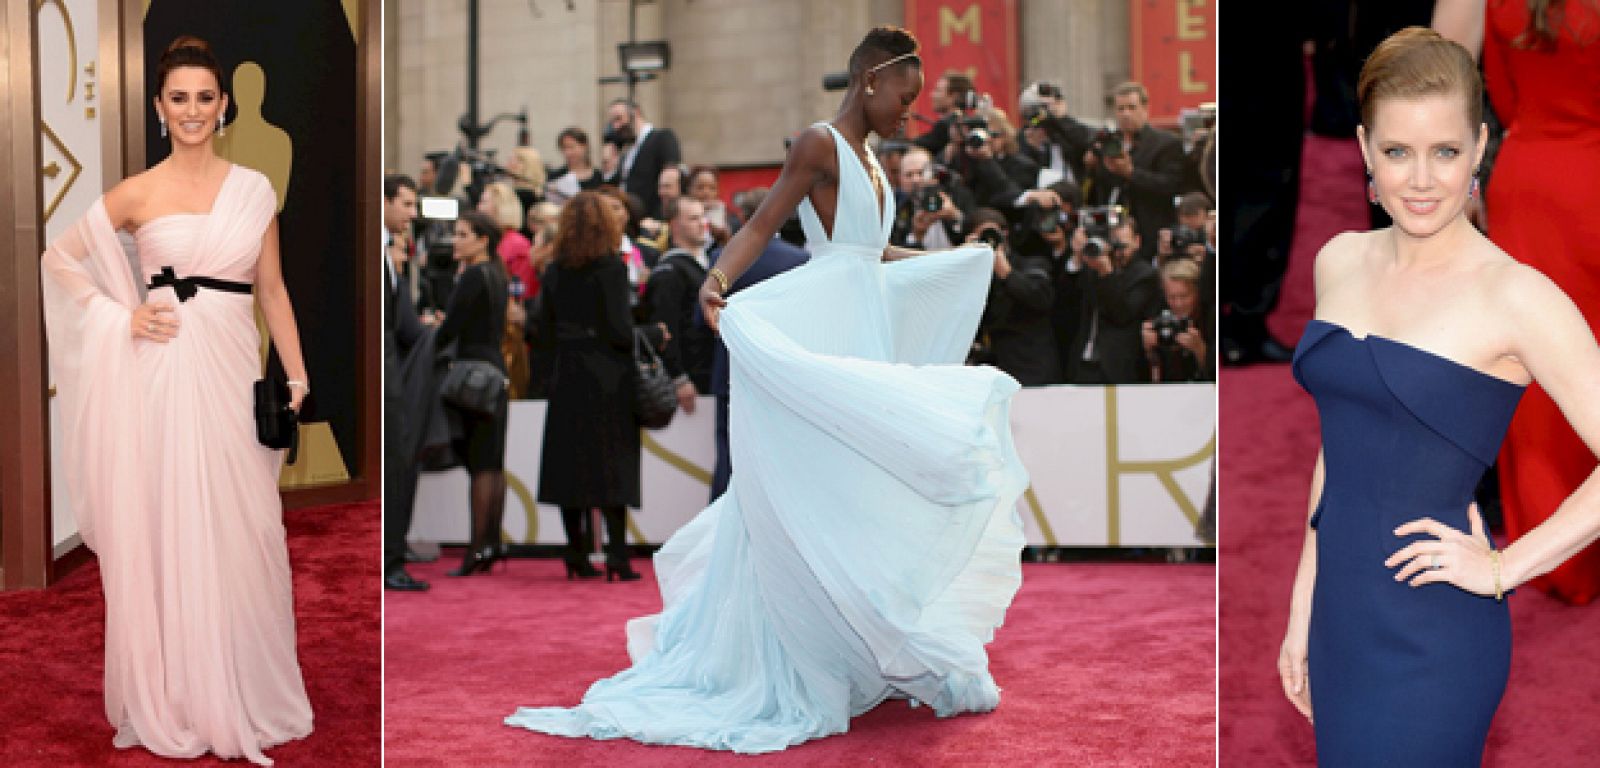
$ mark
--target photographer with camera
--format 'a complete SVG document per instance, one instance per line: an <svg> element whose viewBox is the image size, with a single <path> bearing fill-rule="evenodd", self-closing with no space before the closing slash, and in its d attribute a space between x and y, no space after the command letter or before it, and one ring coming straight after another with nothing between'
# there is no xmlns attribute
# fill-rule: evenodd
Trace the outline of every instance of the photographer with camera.
<svg viewBox="0 0 1600 768"><path fill-rule="evenodd" d="M896 193L897 203L895 223L890 242L901 247L924 250L939 250L952 247L966 238L963 223L973 206L970 191L953 183L949 171L936 168L928 151L918 145L908 148L901 160L899 174L896 178Z"/></svg>
<svg viewBox="0 0 1600 768"><path fill-rule="evenodd" d="M1069 115L1064 94L1059 86L1045 81L1040 81L1029 85L1019 96L1019 110L1022 131L1020 151L1034 161L1039 167L1076 185L1087 176L1083 158L1092 146L1093 133L1090 128Z"/></svg>
<svg viewBox="0 0 1600 768"><path fill-rule="evenodd" d="M1126 82L1113 89L1116 130L1098 134L1083 161L1090 168L1093 185L1092 202L1103 205L1121 205L1138 224L1142 244L1140 254L1147 261L1153 259L1161 228L1171 226L1176 219L1173 199L1179 193L1184 171L1185 157L1182 142L1178 137L1149 125L1149 99L1147 90L1137 82Z"/></svg>
<svg viewBox="0 0 1600 768"><path fill-rule="evenodd" d="M931 106L938 119L927 132L913 140L914 144L926 150L934 157L940 157L953 135L953 124L960 118L960 112L955 108L959 104L965 104L975 89L971 78L958 70L950 70L936 80L930 92Z"/></svg>
<svg viewBox="0 0 1600 768"><path fill-rule="evenodd" d="M1020 223L1012 226L1008 243L1013 251L1044 260L1048 267L1054 299L1051 311L1057 354L1063 376L1058 382L1065 381L1069 351L1080 320L1080 283L1087 269L1072 247L1072 236L1077 225L1082 199L1080 190L1070 181L1062 180L1050 185L1060 200L1060 207L1048 208L1033 205L1024 209Z"/></svg>
<svg viewBox="0 0 1600 768"><path fill-rule="evenodd" d="M1179 257L1166 262L1159 272L1166 305L1158 314L1143 323L1141 336L1151 382L1205 381L1214 379L1214 361L1208 341L1209 329L1200 305L1202 270L1198 261Z"/></svg>
<svg viewBox="0 0 1600 768"><path fill-rule="evenodd" d="M1062 377L1053 319L1055 296L1049 260L1041 256L1025 254L1010 247L1007 221L1002 213L982 207L973 215L973 228L967 243L984 242L994 250L993 272L987 301L981 318L975 358L1004 370L1025 387L1061 383Z"/></svg>
<svg viewBox="0 0 1600 768"><path fill-rule="evenodd" d="M635 103L623 98L618 98L609 103L603 140L614 148L614 169L606 169L607 182L640 199L648 213L659 214L663 211L657 189L663 167L679 165L682 160L678 139L670 129L656 127L645 120L642 109Z"/></svg>
<svg viewBox="0 0 1600 768"><path fill-rule="evenodd" d="M1117 207L1084 208L1071 238L1072 251L1086 268L1078 282L1080 317L1067 363L1069 382L1077 384L1123 384L1145 382L1141 330L1143 321L1157 313L1162 301L1156 271L1149 261L1137 256L1141 243L1136 220Z"/></svg>
<svg viewBox="0 0 1600 768"><path fill-rule="evenodd" d="M1201 192L1189 192L1181 198L1177 211L1177 221L1174 226L1160 229L1157 250L1157 262L1163 266L1175 256L1193 259L1198 263L1204 263L1215 256L1207 236L1207 224L1211 210L1209 199Z"/></svg>
<svg viewBox="0 0 1600 768"><path fill-rule="evenodd" d="M1000 112L987 105L985 97L972 106L973 99L969 98L969 108L963 109L954 124L954 140L945 148L946 164L971 191L978 205L998 210L1014 221L1022 209L1030 205L1048 208L1060 206L1060 199L1053 190L1034 188L1037 181L1037 166L1014 152L1014 142L1008 143L1009 123ZM995 130L999 132L1000 141L996 141Z"/></svg>

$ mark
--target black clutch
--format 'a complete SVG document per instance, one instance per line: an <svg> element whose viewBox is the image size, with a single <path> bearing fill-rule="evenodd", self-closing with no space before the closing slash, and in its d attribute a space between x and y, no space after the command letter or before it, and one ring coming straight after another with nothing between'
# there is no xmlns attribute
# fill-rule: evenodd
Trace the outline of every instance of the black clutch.
<svg viewBox="0 0 1600 768"><path fill-rule="evenodd" d="M298 439L297 413L290 407L291 398L287 383L267 377L254 382L255 416L258 441L267 447L274 449L289 449L288 463L294 463L297 455Z"/></svg>

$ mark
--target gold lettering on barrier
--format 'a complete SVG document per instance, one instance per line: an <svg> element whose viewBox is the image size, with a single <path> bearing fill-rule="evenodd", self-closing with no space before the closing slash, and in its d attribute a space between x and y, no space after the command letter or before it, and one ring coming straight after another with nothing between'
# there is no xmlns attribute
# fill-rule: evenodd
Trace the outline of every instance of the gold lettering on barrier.
<svg viewBox="0 0 1600 768"><path fill-rule="evenodd" d="M1058 546L1058 541L1031 484L1024 493L1024 499L1039 528L1043 539L1046 546Z"/></svg>
<svg viewBox="0 0 1600 768"><path fill-rule="evenodd" d="M974 44L982 44L981 14L978 4L970 4L958 17L949 6L939 8L939 33L941 46L949 47L954 34L963 34Z"/></svg>
<svg viewBox="0 0 1600 768"><path fill-rule="evenodd" d="M1206 35L1205 24L1205 16L1197 10L1206 6L1206 0L1177 0L1175 6L1177 15L1176 38L1183 41L1204 40Z"/></svg>
<svg viewBox="0 0 1600 768"><path fill-rule="evenodd" d="M1192 51L1180 51L1178 69L1180 77L1179 86L1182 93L1202 93L1208 91L1208 83L1194 78L1195 67Z"/></svg>
<svg viewBox="0 0 1600 768"><path fill-rule="evenodd" d="M506 469L505 476L508 490L515 495L523 506L527 529L523 542L529 544L536 543L538 532L537 505L526 484L512 470ZM515 543L502 527L500 534L501 540L506 543Z"/></svg>
<svg viewBox="0 0 1600 768"><path fill-rule="evenodd" d="M1197 506L1187 495L1175 479L1176 472L1201 463L1211 458L1215 452L1216 436L1214 432L1203 447L1193 453L1177 459L1149 461L1124 461L1120 458L1116 386L1104 387L1105 400L1107 481L1107 546L1120 546L1120 481L1122 475L1152 473L1168 493L1191 525L1198 526L1200 513Z"/></svg>
<svg viewBox="0 0 1600 768"><path fill-rule="evenodd" d="M675 453L663 446L651 436L649 432L641 430L641 443L646 452L659 458L671 466L679 470L691 478L710 487L712 480L711 472L696 465L688 459Z"/></svg>

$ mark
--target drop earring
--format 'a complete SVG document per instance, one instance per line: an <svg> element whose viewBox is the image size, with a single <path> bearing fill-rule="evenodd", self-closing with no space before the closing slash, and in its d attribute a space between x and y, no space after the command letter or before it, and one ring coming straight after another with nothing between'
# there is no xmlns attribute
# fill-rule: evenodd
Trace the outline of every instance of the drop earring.
<svg viewBox="0 0 1600 768"><path fill-rule="evenodd" d="M160 123L160 134L163 138L167 136L167 127L165 119L158 118L158 122Z"/></svg>
<svg viewBox="0 0 1600 768"><path fill-rule="evenodd" d="M871 86L867 86L865 90L866 95L870 97L870 96L874 95L875 91Z"/></svg>
<svg viewBox="0 0 1600 768"><path fill-rule="evenodd" d="M220 137L225 135L225 121L223 118L219 118L218 122L217 135Z"/></svg>
<svg viewBox="0 0 1600 768"><path fill-rule="evenodd" d="M1469 199L1477 199L1481 193L1480 182L1477 169L1474 169L1472 181L1469 190Z"/></svg>
<svg viewBox="0 0 1600 768"><path fill-rule="evenodd" d="M1376 190L1374 181L1370 171L1367 173L1367 196L1369 204L1378 204L1378 196Z"/></svg>

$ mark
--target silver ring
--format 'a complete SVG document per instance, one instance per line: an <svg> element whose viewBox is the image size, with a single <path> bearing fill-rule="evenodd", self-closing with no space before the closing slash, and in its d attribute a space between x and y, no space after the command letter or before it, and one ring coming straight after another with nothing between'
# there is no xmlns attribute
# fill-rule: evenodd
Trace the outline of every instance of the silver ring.
<svg viewBox="0 0 1600 768"><path fill-rule="evenodd" d="M156 324L152 322L147 324L147 333L154 333L156 329Z"/></svg>
<svg viewBox="0 0 1600 768"><path fill-rule="evenodd" d="M1437 554L1432 554L1430 561L1430 569L1438 569L1441 567L1439 563L1439 558Z"/></svg>

